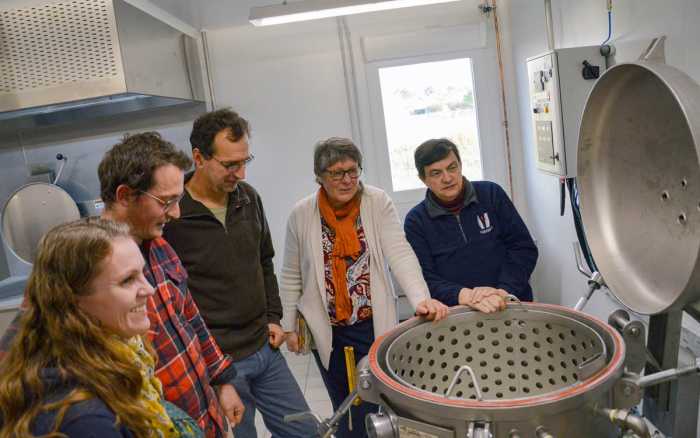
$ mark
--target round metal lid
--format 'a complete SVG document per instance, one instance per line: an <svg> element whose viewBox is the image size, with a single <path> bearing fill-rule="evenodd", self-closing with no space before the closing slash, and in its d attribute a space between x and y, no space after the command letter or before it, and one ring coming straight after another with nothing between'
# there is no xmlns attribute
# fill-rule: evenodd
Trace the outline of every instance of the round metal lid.
<svg viewBox="0 0 700 438"><path fill-rule="evenodd" d="M20 188L12 194L6 203L2 211L2 237L15 256L28 263L33 263L39 241L47 231L57 225L78 219L80 215L76 204L67 192L58 186L45 183L31 183Z"/></svg>
<svg viewBox="0 0 700 438"><path fill-rule="evenodd" d="M700 167L698 155L700 127L700 86L684 73L663 63L651 61L616 65L605 72L593 87L585 107L580 130L577 173L583 222L592 254L608 287L622 303L634 311L646 314L655 314L677 309L700 299Z"/></svg>

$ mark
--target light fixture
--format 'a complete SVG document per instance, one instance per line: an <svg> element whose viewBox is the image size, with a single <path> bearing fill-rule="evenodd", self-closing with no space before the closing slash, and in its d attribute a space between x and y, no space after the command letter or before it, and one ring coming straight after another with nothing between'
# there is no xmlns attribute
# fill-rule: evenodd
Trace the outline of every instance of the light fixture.
<svg viewBox="0 0 700 438"><path fill-rule="evenodd" d="M251 8L249 21L256 26L272 25L303 21L377 11L458 1L461 0L303 0L293 2L267 6Z"/></svg>

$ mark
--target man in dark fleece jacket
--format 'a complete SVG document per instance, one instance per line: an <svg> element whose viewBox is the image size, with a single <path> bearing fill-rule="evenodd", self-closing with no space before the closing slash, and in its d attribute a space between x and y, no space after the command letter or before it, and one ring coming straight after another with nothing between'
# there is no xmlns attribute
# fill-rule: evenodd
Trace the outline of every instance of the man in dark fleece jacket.
<svg viewBox="0 0 700 438"><path fill-rule="evenodd" d="M236 438L256 438L255 412L258 408L273 437L308 438L318 435L312 422L284 423L283 416L309 409L301 391L278 348L284 340L284 332L280 325L282 309L273 263L274 251L269 228L260 197L253 187L244 182L246 167L253 159L248 142L249 126L247 121L228 108L201 115L195 122L190 138L196 170L185 178L185 192L180 204L180 218L169 223L164 230L164 237L173 247L187 269L189 288L210 330L223 350L233 357L237 375L233 382L245 406L244 418L236 429Z"/></svg>
<svg viewBox="0 0 700 438"><path fill-rule="evenodd" d="M425 199L408 213L404 224L406 235L418 258L426 281L433 297L450 306L458 304L468 305L482 311L491 312L504 308L504 295L511 294L526 302L533 299L529 279L537 261L538 251L523 221L505 192L498 184L485 181L471 182L462 176L459 152L455 144L445 139L433 139L425 142L417 148L414 157L419 176L428 188Z"/></svg>

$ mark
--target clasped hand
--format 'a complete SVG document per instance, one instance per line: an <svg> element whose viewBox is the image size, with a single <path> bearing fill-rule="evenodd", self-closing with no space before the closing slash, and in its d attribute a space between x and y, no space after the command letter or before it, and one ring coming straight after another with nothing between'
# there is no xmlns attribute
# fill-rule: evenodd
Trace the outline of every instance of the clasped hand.
<svg viewBox="0 0 700 438"><path fill-rule="evenodd" d="M458 299L459 304L468 306L481 312L486 313L492 313L506 309L506 297L509 295L507 291L490 287L476 287L472 289L468 288L464 288L460 291Z"/></svg>

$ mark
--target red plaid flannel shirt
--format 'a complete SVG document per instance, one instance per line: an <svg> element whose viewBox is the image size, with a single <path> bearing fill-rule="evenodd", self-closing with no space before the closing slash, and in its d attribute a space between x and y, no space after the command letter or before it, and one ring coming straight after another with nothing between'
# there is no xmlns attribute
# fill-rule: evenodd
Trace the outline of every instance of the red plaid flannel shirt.
<svg viewBox="0 0 700 438"><path fill-rule="evenodd" d="M199 423L208 438L223 436L225 429L224 415L211 384L229 383L235 375L231 359L223 354L208 329L187 287L187 273L173 249L164 239L158 238L144 243L148 253L150 269L145 269L146 278L156 289L155 294L149 298L148 310L153 329L147 334L158 354L156 376L162 381L165 399L180 407Z"/></svg>
<svg viewBox="0 0 700 438"><path fill-rule="evenodd" d="M208 330L187 287L187 274L174 250L163 238L143 243L149 260L143 274L156 289L155 294L148 299L147 308L151 325L148 336L157 352L158 359L155 373L162 383L165 398L189 414L205 432L206 438L217 438L226 436L226 425L223 412L211 385L229 383L235 375L231 359L222 353L213 337ZM21 310L0 341L0 360L8 349L17 332Z"/></svg>

